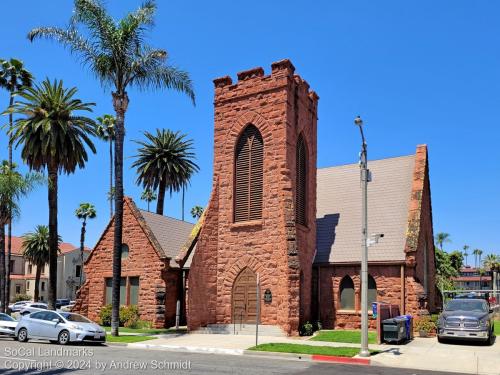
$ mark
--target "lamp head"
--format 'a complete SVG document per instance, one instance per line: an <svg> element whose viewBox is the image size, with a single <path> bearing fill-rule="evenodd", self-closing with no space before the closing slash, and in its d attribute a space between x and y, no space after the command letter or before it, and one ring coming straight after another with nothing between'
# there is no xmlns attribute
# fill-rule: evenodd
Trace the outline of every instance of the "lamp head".
<svg viewBox="0 0 500 375"><path fill-rule="evenodd" d="M354 124L361 127L363 124L363 122L360 116L359 115L355 118L354 123Z"/></svg>

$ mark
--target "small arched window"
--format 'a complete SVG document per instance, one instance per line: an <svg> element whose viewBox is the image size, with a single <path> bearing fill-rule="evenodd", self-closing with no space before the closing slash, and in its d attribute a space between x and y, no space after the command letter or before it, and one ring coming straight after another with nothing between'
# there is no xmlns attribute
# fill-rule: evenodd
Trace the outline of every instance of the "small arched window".
<svg viewBox="0 0 500 375"><path fill-rule="evenodd" d="M125 259L128 258L129 252L129 248L127 244L123 243L121 247L121 259Z"/></svg>
<svg viewBox="0 0 500 375"><path fill-rule="evenodd" d="M341 281L340 286L340 308L344 310L354 310L355 306L354 299L355 301L354 285L353 281L349 276L345 276Z"/></svg>
<svg viewBox="0 0 500 375"><path fill-rule="evenodd" d="M307 225L307 193L306 189L307 183L307 162L306 147L304 139L301 133L298 139L297 143L296 152L296 219L297 223L303 225Z"/></svg>
<svg viewBox="0 0 500 375"><path fill-rule="evenodd" d="M368 275L368 309L372 309L372 304L373 302L377 302L377 288L375 280L371 275Z"/></svg>
<svg viewBox="0 0 500 375"><path fill-rule="evenodd" d="M238 140L236 146L235 164L234 209L234 221L237 222L262 219L263 174L263 139L258 129L253 125L248 125Z"/></svg>

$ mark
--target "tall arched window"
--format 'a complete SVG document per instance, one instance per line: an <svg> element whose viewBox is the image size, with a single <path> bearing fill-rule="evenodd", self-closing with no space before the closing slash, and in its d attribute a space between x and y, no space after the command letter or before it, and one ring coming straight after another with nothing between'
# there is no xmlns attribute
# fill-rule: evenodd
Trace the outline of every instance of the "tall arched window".
<svg viewBox="0 0 500 375"><path fill-rule="evenodd" d="M307 225L307 193L306 189L307 183L307 162L306 147L304 139L301 133L297 142L296 153L296 219L297 223L303 225Z"/></svg>
<svg viewBox="0 0 500 375"><path fill-rule="evenodd" d="M263 140L261 135L257 128L253 125L248 125L238 140L236 147L235 164L235 179L234 222L262 219L263 174Z"/></svg>
<svg viewBox="0 0 500 375"><path fill-rule="evenodd" d="M368 309L372 309L372 303L377 301L377 288L375 280L371 275L368 275Z"/></svg>
<svg viewBox="0 0 500 375"><path fill-rule="evenodd" d="M355 302L354 284L351 278L347 275L341 280L340 287L340 308L344 310L354 310L355 306Z"/></svg>

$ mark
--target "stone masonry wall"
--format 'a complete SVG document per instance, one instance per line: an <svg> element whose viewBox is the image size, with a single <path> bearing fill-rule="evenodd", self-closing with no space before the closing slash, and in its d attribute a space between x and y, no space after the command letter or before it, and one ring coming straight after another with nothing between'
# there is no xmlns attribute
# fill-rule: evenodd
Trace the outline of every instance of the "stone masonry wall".
<svg viewBox="0 0 500 375"><path fill-rule="evenodd" d="M168 316L166 322L165 307L172 312L168 302L172 299L175 303L176 290L174 284L168 283L167 288L173 287L174 289L166 289L166 280L170 280L173 276L168 272L168 263L160 257L134 215L135 205L129 198L125 198L123 222L123 242L129 246L129 253L128 258L122 260L122 277L139 277L139 301L138 305L141 319L152 322L154 327L163 327L172 321L172 316ZM105 278L112 278L112 259L114 226L111 221L84 266L86 281L78 299L75 310L80 311L93 320L98 321L101 308L105 305ZM166 292L166 306L159 306L156 297L156 292ZM175 318L175 306L174 308L174 320Z"/></svg>
<svg viewBox="0 0 500 375"><path fill-rule="evenodd" d="M304 291L310 291L312 256L315 244L315 212L316 114L317 96L309 90L306 82L294 75L294 67L287 59L273 64L271 75L265 76L262 67L238 73L238 83L233 85L230 77L215 79L214 184L213 189L217 191L218 204L208 208L206 220L217 225L217 236L212 229L202 228L189 275L189 327L193 328L210 323L232 323L232 289L234 281L240 272L247 266L260 276L261 290L270 289L273 295L272 302L268 304L261 303L261 324L279 325L289 334L297 334L301 309L306 317L309 310L310 292L303 293L303 308L300 307L300 279ZM235 223L233 219L233 181L235 145L240 134L249 123L255 125L262 134L264 145L263 207L262 220ZM295 221L294 195L295 191L295 144L300 131L304 131L309 153L309 201L308 216L309 228L297 228ZM204 258L216 261L216 269L212 264L205 270L201 270ZM216 296L215 316L211 313L212 305L207 295L212 295L213 290ZM205 293L205 297L198 298L200 285ZM203 311L204 304L208 304L208 311Z"/></svg>

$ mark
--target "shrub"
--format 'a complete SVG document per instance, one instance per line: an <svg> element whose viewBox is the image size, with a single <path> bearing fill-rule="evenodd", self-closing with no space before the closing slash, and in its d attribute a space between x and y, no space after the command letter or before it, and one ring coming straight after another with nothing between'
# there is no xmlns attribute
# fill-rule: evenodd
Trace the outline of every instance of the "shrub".
<svg viewBox="0 0 500 375"><path fill-rule="evenodd" d="M313 329L314 333L316 331L320 331L322 329L322 325L321 321L315 321L313 324Z"/></svg>
<svg viewBox="0 0 500 375"><path fill-rule="evenodd" d="M422 331L428 333L433 332L436 328L436 324L432 319L430 316L424 316L415 320L415 329L418 331Z"/></svg>
<svg viewBox="0 0 500 375"><path fill-rule="evenodd" d="M138 328L137 325L139 321L139 312L138 307L134 305L126 306L121 305L119 311L119 326L123 326L131 328ZM111 326L112 304L107 305L103 306L99 314L100 320L100 324L104 326Z"/></svg>
<svg viewBox="0 0 500 375"><path fill-rule="evenodd" d="M142 329L152 329L153 327L153 326L152 322L143 320L138 320L135 328Z"/></svg>
<svg viewBox="0 0 500 375"><path fill-rule="evenodd" d="M14 298L14 302L24 301L28 301L32 300L32 297L30 295L24 294L16 294Z"/></svg>
<svg viewBox="0 0 500 375"><path fill-rule="evenodd" d="M313 334L313 323L312 325L309 321L305 323L304 323L301 328L299 333L300 333L301 336L312 336Z"/></svg>
<svg viewBox="0 0 500 375"><path fill-rule="evenodd" d="M100 320L100 324L104 326L110 326L111 324L112 305L110 304L103 306L100 312L99 313Z"/></svg>

